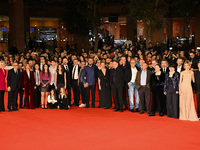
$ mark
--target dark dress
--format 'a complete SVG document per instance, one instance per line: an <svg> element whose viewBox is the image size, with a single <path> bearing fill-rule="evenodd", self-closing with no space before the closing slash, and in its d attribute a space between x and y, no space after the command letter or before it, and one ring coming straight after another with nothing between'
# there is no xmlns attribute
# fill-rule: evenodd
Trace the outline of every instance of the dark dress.
<svg viewBox="0 0 200 150"><path fill-rule="evenodd" d="M106 73L105 76L101 70L99 70L98 75L98 76L100 80L101 89L100 92L102 94L98 95L100 96L99 101L99 105L100 107L104 107L108 108L112 106L111 92L110 81L110 73L109 69L106 69Z"/></svg>
<svg viewBox="0 0 200 150"><path fill-rule="evenodd" d="M59 93L60 92L60 88L65 86L64 82L65 84L64 79L64 73L60 74L57 72L57 85L56 83L57 87L57 92Z"/></svg>
<svg viewBox="0 0 200 150"><path fill-rule="evenodd" d="M151 112L154 113L156 112L156 109L157 111L159 107L159 112L160 114L164 114L164 108L165 104L164 100L164 96L163 92L164 88L165 74L163 73L160 74L162 75L155 75L155 73L153 73L151 77L151 81L152 97L152 103Z"/></svg>

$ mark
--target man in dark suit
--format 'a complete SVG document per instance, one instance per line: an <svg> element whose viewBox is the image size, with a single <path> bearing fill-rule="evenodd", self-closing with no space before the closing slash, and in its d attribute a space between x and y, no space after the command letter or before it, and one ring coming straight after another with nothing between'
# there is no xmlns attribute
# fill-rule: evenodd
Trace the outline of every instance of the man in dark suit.
<svg viewBox="0 0 200 150"><path fill-rule="evenodd" d="M23 106L25 105L22 105L26 103L23 103L23 97L24 91L21 87L20 85L20 88L18 92L19 92L20 102L19 108L25 108ZM22 73L23 69L23 64L21 62L18 64L18 68L21 73ZM25 99L24 98L24 100L25 100ZM17 107L18 107L18 106L17 105Z"/></svg>
<svg viewBox="0 0 200 150"><path fill-rule="evenodd" d="M137 72L135 83L135 85L138 90L140 101L140 114L143 114L144 112L145 105L145 101L146 101L147 109L147 113L150 114L150 80L151 74L152 74L150 70L147 70L148 65L145 62L142 67L142 71Z"/></svg>
<svg viewBox="0 0 200 150"><path fill-rule="evenodd" d="M194 85L195 83L195 88L197 103L197 108L198 118L200 118L200 62L198 62L198 67L199 69L198 70L194 72L195 81Z"/></svg>
<svg viewBox="0 0 200 150"><path fill-rule="evenodd" d="M13 65L13 69L9 70L8 73L7 79L8 95L8 111L11 112L11 104L12 106L12 110L17 111L18 111L17 104L18 92L21 86L21 73L18 68L18 64L19 63L15 62L11 65Z"/></svg>
<svg viewBox="0 0 200 150"><path fill-rule="evenodd" d="M183 65L184 61L183 58L179 57L177 60L176 72L179 72L179 74L183 71L185 70Z"/></svg>
<svg viewBox="0 0 200 150"><path fill-rule="evenodd" d="M72 82L71 84L72 80L72 67L70 63L68 63L68 59L66 58L67 57L63 58L63 66L66 73L67 86L68 96L70 107L71 105L71 88Z"/></svg>
<svg viewBox="0 0 200 150"><path fill-rule="evenodd" d="M116 110L114 111L118 111L123 112L123 96L124 80L124 72L122 68L118 66L118 62L117 61L113 61L113 68L110 73L110 82L113 94L113 98L115 105Z"/></svg>
<svg viewBox="0 0 200 150"><path fill-rule="evenodd" d="M198 59L195 55L195 52L191 51L189 54L190 58L189 60L191 61L192 65L191 64L191 69L198 69L197 65L198 61Z"/></svg>
<svg viewBox="0 0 200 150"><path fill-rule="evenodd" d="M79 106L80 97L80 93L78 85L78 81L80 68L78 64L78 60L76 59L73 60L72 73L72 86L74 97L74 101L73 105Z"/></svg>
<svg viewBox="0 0 200 150"><path fill-rule="evenodd" d="M124 110L127 110L128 108L127 98L126 94L127 88L125 80L124 81L123 95L123 101L125 106ZM123 70L125 75L125 72L126 68L130 66L130 65L131 64L127 63L126 58L125 56L122 56L120 61L121 61L122 64L120 66Z"/></svg>
<svg viewBox="0 0 200 150"><path fill-rule="evenodd" d="M165 59L164 58L161 62L161 71L165 74L169 72L168 61Z"/></svg>
<svg viewBox="0 0 200 150"><path fill-rule="evenodd" d="M155 67L158 63L159 62L155 59L154 58L151 62L151 67L147 67L147 69L151 71L153 74L155 71Z"/></svg>

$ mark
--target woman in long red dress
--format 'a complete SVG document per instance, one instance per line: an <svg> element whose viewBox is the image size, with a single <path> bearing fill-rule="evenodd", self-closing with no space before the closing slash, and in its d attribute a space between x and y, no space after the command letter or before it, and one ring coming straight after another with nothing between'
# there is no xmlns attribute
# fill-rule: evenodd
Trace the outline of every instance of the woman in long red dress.
<svg viewBox="0 0 200 150"><path fill-rule="evenodd" d="M34 91L34 90L36 87L35 82L34 73L35 72L31 71L29 64L27 64L25 65L25 69L22 73L21 85L23 90L25 91L25 108L30 109L34 109L35 107Z"/></svg>

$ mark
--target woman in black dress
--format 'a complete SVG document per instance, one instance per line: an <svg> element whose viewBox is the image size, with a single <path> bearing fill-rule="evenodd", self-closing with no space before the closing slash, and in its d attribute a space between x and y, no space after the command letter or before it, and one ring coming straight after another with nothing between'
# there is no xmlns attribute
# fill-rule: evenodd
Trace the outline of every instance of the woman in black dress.
<svg viewBox="0 0 200 150"><path fill-rule="evenodd" d="M62 87L65 89L66 89L66 72L64 72L64 69L62 65L60 64L58 64L57 68L57 72L55 74L55 88L57 91L57 96L59 94L61 86Z"/></svg>
<svg viewBox="0 0 200 150"><path fill-rule="evenodd" d="M156 72L152 74L151 79L152 98L151 114L148 116L155 116L155 113L157 109L158 103L160 107L159 108L159 114L160 116L164 116L164 105L165 107L164 98L163 90L164 88L165 75L162 71L161 73L161 67L158 63L156 66L155 64L155 70Z"/></svg>
<svg viewBox="0 0 200 150"><path fill-rule="evenodd" d="M179 80L180 76L178 72L175 72L175 65L170 65L169 68L170 72L168 74L167 72L165 76L164 91L165 96L166 94L166 99L167 115L168 117L177 118L178 120L179 116L179 94L178 96L179 92Z"/></svg>
<svg viewBox="0 0 200 150"><path fill-rule="evenodd" d="M105 66L105 62L101 62L101 68L98 73L98 81L99 89L101 92L99 100L99 107L104 107L106 109L110 108L112 105L111 95L110 80L109 82L110 77L110 73L109 68L108 70Z"/></svg>

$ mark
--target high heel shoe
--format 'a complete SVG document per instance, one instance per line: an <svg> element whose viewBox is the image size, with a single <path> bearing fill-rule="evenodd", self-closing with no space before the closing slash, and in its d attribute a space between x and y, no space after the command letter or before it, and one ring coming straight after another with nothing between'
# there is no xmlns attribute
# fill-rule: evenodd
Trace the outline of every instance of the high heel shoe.
<svg viewBox="0 0 200 150"><path fill-rule="evenodd" d="M47 109L47 104L45 104L45 109Z"/></svg>
<svg viewBox="0 0 200 150"><path fill-rule="evenodd" d="M42 104L41 108L44 109L44 104Z"/></svg>

